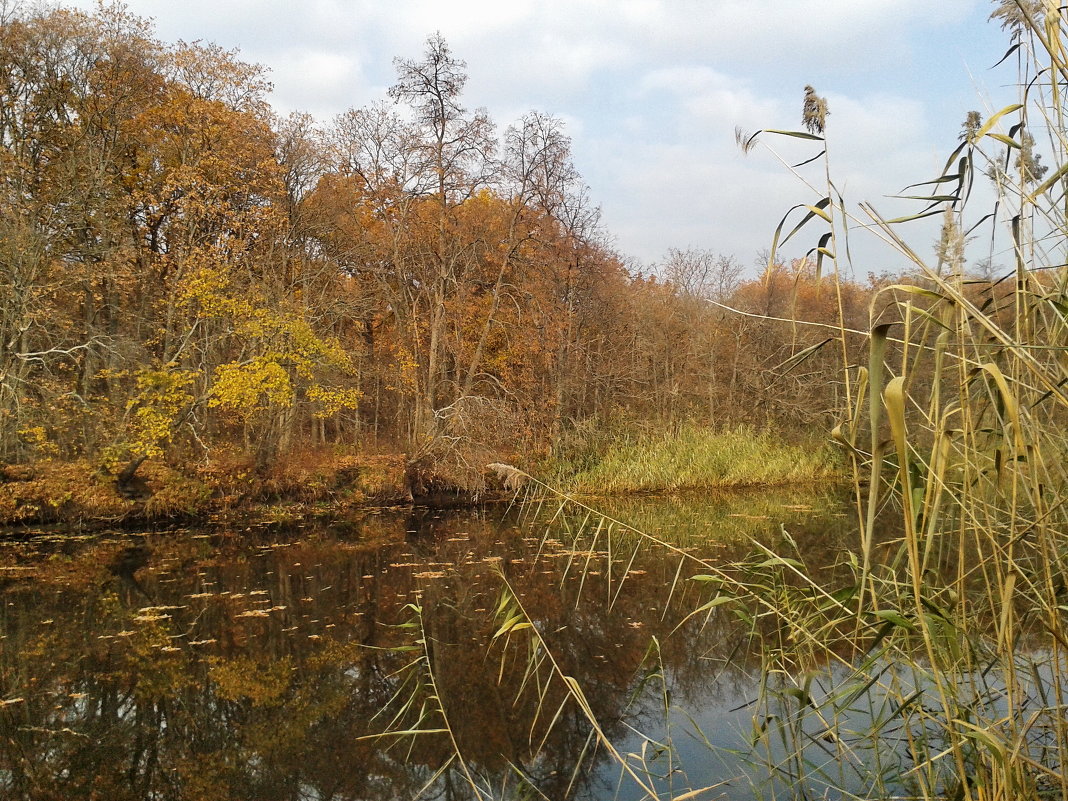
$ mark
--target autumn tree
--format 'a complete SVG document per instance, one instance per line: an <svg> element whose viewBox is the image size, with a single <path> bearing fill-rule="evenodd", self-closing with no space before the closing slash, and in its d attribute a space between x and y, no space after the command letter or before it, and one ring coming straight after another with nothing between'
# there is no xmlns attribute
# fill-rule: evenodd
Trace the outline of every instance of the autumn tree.
<svg viewBox="0 0 1068 801"><path fill-rule="evenodd" d="M106 8L98 18L66 10L10 16L0 26L0 193L0 243L0 453L9 458L24 456L26 444L47 441L54 447L84 438L86 432L65 425L63 412L71 416L91 411L90 396L101 369L114 369L125 348L117 309L131 271L131 244L127 232L127 206L120 180L126 154L122 127L126 119L159 100L160 84L157 67L161 52L145 23L121 11Z"/></svg>
<svg viewBox="0 0 1068 801"><path fill-rule="evenodd" d="M531 112L506 131L499 146L493 137L493 126L483 112L468 113L461 104L460 93L467 79L463 67L439 36L431 36L421 61L397 60L398 82L389 92L405 114L383 104L348 111L336 119L327 134L334 166L323 175L306 205L321 247L353 281L353 291L377 299L365 305L361 324L366 347L379 355L375 365L374 412L392 408L403 445L413 458L437 447L456 457L458 443L484 442L514 428L518 419L529 434L544 437L559 418L560 358L577 332L571 320L577 310L575 269L582 269L583 254L596 249L597 213L586 199L560 122L547 114Z"/></svg>
<svg viewBox="0 0 1068 801"><path fill-rule="evenodd" d="M62 10L13 15L0 26L0 169L3 173L0 257L0 455L15 459L46 445L56 453L103 455L105 464L138 465L185 430L197 441L219 426L208 412L236 411L235 380L241 378L258 406L270 407L275 441L284 443L299 399L313 413L353 404L351 388L324 386L324 373L351 373L350 358L331 343L330 332L295 299L307 271L291 223L298 169L293 147L282 164L282 138L271 129L262 69L214 46L182 43L169 47L154 41L149 24L117 8L104 8L94 15Z"/></svg>
<svg viewBox="0 0 1068 801"><path fill-rule="evenodd" d="M148 23L115 6L91 14L61 9L18 12L0 19L0 459L87 458L97 467L129 478L147 458L208 456L235 447L264 471L286 451L332 443L403 451L423 482L477 486L480 466L509 452L545 453L558 442L604 431L674 428L687 423L808 426L835 406L836 369L820 350L819 326L801 329L788 319L831 320L832 297L804 265L776 265L759 280L743 281L736 262L705 250L673 250L654 272L617 254L572 160L571 144L559 119L537 111L525 115L498 135L486 112L465 107L466 66L436 33L417 59L396 59L397 81L383 101L343 113L323 127L305 113L280 118L269 108L264 70L215 45L158 42ZM843 284L847 326L863 327L868 288Z"/></svg>

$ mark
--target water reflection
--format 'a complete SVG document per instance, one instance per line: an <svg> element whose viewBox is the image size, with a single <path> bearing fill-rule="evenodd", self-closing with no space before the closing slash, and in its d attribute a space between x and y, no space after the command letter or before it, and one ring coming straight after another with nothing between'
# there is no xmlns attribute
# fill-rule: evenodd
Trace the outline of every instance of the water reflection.
<svg viewBox="0 0 1068 801"><path fill-rule="evenodd" d="M548 504L538 507L370 514L335 526L250 526L210 531L77 538L42 535L3 543L0 576L0 793L11 799L272 799L522 798L641 798L643 784L682 792L692 784L729 779L741 770L737 759L728 758L717 776L707 757L682 767L673 752L656 745L672 736L667 710L690 709L715 747L737 748L750 722L759 655L748 652L747 625L724 606L691 616L711 595L672 551L650 547L621 531ZM608 510L674 543L725 563L752 551L752 537L778 545L784 521L798 547L830 571L850 535L834 498L786 496L736 501L631 501ZM622 772L605 745L618 742L630 769ZM745 798L752 792L742 780L721 789ZM572 679L582 690L584 706L570 693Z"/></svg>

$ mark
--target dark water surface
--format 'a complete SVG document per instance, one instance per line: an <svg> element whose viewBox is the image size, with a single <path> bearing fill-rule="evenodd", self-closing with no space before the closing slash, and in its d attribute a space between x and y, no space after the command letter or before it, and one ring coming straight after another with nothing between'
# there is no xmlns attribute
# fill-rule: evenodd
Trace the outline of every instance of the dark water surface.
<svg viewBox="0 0 1068 801"><path fill-rule="evenodd" d="M691 614L715 596L694 564L674 547L725 565L753 553L758 541L773 549L794 548L812 566L833 570L844 546L855 547L844 505L831 495L766 495L615 502L606 511L673 545L658 547L584 512L551 503L457 511L385 511L327 525L294 520L176 532L77 536L42 533L6 537L0 547L0 797L12 799L353 799L464 798L633 799L648 797L643 784L665 799L723 781L699 798L749 798L760 791L757 767L745 750L752 727L760 659L749 647L748 625L724 605Z"/></svg>

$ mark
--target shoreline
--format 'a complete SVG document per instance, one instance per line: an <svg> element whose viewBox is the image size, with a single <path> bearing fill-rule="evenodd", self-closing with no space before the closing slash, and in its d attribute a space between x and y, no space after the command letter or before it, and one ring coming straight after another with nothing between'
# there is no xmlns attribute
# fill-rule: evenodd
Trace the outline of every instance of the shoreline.
<svg viewBox="0 0 1068 801"><path fill-rule="evenodd" d="M158 463L146 463L142 497L123 497L115 478L91 469L86 462L52 462L15 466L0 466L0 536L12 536L31 529L87 532L147 528L158 530L249 519L319 519L344 516L367 510L426 508L437 509L464 508L515 501L516 491L495 486L476 492L452 487L414 497L405 487L403 455L348 457L305 474L261 477L220 470L217 464L182 470ZM786 478L778 481L730 482L594 491L560 482L559 493L579 499L683 497L700 493L733 494L776 488L799 487L828 481L826 476Z"/></svg>

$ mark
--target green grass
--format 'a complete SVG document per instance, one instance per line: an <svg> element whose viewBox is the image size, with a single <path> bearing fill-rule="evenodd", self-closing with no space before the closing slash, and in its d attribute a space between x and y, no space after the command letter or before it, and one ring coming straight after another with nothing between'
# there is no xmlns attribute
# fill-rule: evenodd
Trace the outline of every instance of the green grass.
<svg viewBox="0 0 1068 801"><path fill-rule="evenodd" d="M839 465L829 445L816 443L805 446L786 443L769 434L744 427L728 431L716 431L691 425L672 435L645 438L633 443L621 443L610 447L595 464L573 475L568 482L575 492L595 494L639 493L666 493L705 489L782 485L828 479L838 475Z"/></svg>

